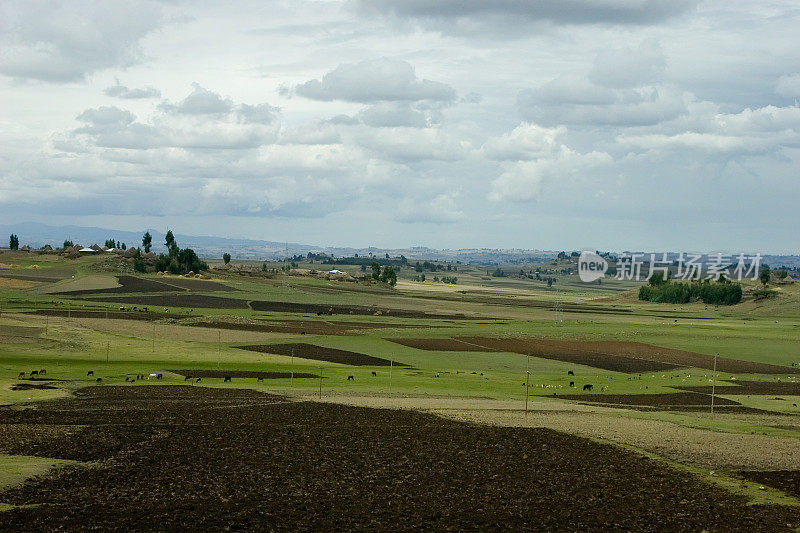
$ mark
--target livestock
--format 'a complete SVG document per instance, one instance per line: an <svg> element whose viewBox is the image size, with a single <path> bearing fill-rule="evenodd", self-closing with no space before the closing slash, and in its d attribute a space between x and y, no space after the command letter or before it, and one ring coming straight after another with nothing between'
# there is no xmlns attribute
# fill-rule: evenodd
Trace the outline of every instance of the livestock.
<svg viewBox="0 0 800 533"><path fill-rule="evenodd" d="M347 377L347 381L354 381L354 376L352 375L350 375Z"/></svg>
<svg viewBox="0 0 800 533"><path fill-rule="evenodd" d="M569 386L572 387L576 386L575 385L574 381L570 381L570 382Z"/></svg>
<svg viewBox="0 0 800 533"><path fill-rule="evenodd" d="M187 377L186 375L184 381L187 381L192 379L192 376L191 375L187 375Z"/></svg>
<svg viewBox="0 0 800 533"><path fill-rule="evenodd" d="M574 372L575 371L569 370L568 373L568 375L572 375L573 377L575 375Z"/></svg>
<svg viewBox="0 0 800 533"><path fill-rule="evenodd" d="M231 376L225 376L224 378L224 382L231 382Z"/></svg>
<svg viewBox="0 0 800 533"><path fill-rule="evenodd" d="M94 374L94 372L90 370L90 371L87 372L87 377L89 376L93 376Z"/></svg>
<svg viewBox="0 0 800 533"><path fill-rule="evenodd" d="M39 375L46 375L47 372L46 369L40 369L39 371Z"/></svg>
<svg viewBox="0 0 800 533"><path fill-rule="evenodd" d="M30 375L31 377L36 376L38 375L38 371L34 370L30 372Z"/></svg>
<svg viewBox="0 0 800 533"><path fill-rule="evenodd" d="M592 390L593 386L592 384L585 384L583 387L583 391L589 390L590 391Z"/></svg>
<svg viewBox="0 0 800 533"><path fill-rule="evenodd" d="M18 379L21 379L25 377L25 372L20 372L18 375Z"/></svg>
<svg viewBox="0 0 800 533"><path fill-rule="evenodd" d="M98 382L98 383L102 381L102 379L103 378L100 377L96 378L96 382Z"/></svg>
<svg viewBox="0 0 800 533"><path fill-rule="evenodd" d="M371 372L372 376L377 376L377 373L374 371Z"/></svg>
<svg viewBox="0 0 800 533"><path fill-rule="evenodd" d="M195 381L195 383L197 383L201 382L201 378L198 377Z"/></svg>

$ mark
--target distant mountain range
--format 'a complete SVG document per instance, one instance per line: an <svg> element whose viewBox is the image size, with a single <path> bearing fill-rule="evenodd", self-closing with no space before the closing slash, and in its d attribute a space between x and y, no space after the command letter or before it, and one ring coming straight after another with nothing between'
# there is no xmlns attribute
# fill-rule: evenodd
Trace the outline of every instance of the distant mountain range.
<svg viewBox="0 0 800 533"><path fill-rule="evenodd" d="M416 247L401 249L330 247L252 239L238 239L210 236L195 236L174 234L179 246L193 248L202 258L221 258L223 253L230 253L234 259L259 261L266 260L280 260L297 255L305 255L309 252L322 252L339 257L370 254L382 256L387 253L394 257L403 255L410 259L450 261L488 265L550 260L557 255L557 251L518 249L472 249L440 250L424 247ZM102 245L106 240L112 238L131 246L141 246L142 235L148 230L152 237L153 249L156 253L166 251L164 243L165 233L151 229L136 232L103 228L75 226L52 226L35 222L24 222L10 225L0 225L0 246L7 246L7 236L13 233L19 237L20 244L38 248L48 244L59 248L66 239L85 246L96 244ZM800 269L800 255L764 255L764 262L774 268L781 266Z"/></svg>

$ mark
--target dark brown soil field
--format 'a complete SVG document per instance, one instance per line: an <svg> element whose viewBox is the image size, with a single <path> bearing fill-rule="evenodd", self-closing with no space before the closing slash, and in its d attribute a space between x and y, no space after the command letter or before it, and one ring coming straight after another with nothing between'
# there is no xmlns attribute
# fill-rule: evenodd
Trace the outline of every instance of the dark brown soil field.
<svg viewBox="0 0 800 533"><path fill-rule="evenodd" d="M110 302L122 304L137 304L146 306L163 307L200 308L229 309L248 309L248 302L245 300L215 296L209 296L198 294L183 294L167 294L132 296L120 297L92 297L86 299L91 301Z"/></svg>
<svg viewBox="0 0 800 533"><path fill-rule="evenodd" d="M267 379L289 379L293 376L290 372L258 371L226 370L216 370L198 369L196 370L173 370L172 372L182 376L190 376L194 378L217 378L222 379L228 376L232 378ZM307 378L319 378L320 376L314 374L295 372L293 377L302 379Z"/></svg>
<svg viewBox="0 0 800 533"><path fill-rule="evenodd" d="M240 346L238 348L257 352L291 356L294 351L294 357L358 366L390 366L390 360L375 357L360 353L330 348L304 343L287 343L285 344L272 344ZM409 366L394 360L393 366Z"/></svg>
<svg viewBox="0 0 800 533"><path fill-rule="evenodd" d="M11 386L11 390L15 391L34 390L54 390L59 388L53 385L45 383L17 383Z"/></svg>
<svg viewBox="0 0 800 533"><path fill-rule="evenodd" d="M140 293L182 292L186 291L197 292L232 292L237 290L224 284L211 281L173 277L167 278L163 281L143 278L132 276L122 275L117 277L120 287L101 289L90 289L71 291L65 291L57 294L63 294L69 296L74 296L94 294L117 294Z"/></svg>
<svg viewBox="0 0 800 533"><path fill-rule="evenodd" d="M745 471L740 473L741 476L748 480L756 482L782 491L793 496L800 497L800 471L782 470L784 471Z"/></svg>
<svg viewBox="0 0 800 533"><path fill-rule="evenodd" d="M401 328L424 327L420 325L395 324L387 323L365 322L328 321L322 320L293 320L289 321L261 321L257 323L248 322L244 323L217 321L190 324L193 326L244 331L274 332L281 333L291 333L298 334L302 333L320 335L349 335L355 331L378 328Z"/></svg>
<svg viewBox="0 0 800 533"><path fill-rule="evenodd" d="M142 320L155 320L167 318L186 318L182 315L163 313L155 313L151 311L144 312L140 311L108 311L78 310L52 309L41 309L36 311L32 314L77 318L100 318L119 319Z"/></svg>
<svg viewBox="0 0 800 533"><path fill-rule="evenodd" d="M800 396L800 382L788 382L784 381L780 382L736 381L726 381L722 382L726 386L721 386L717 385L715 389L716 394L735 395L790 395ZM710 394L712 390L712 386L696 386L692 387L675 387L680 389Z"/></svg>
<svg viewBox="0 0 800 533"><path fill-rule="evenodd" d="M369 306L314 304L287 302L265 301L251 301L251 308L257 311L303 313L320 313L326 315L341 314L364 315L377 315L404 318L458 319L467 319L479 317L467 317L459 314L444 314L428 313L420 311L374 307ZM486 319L486 317L479 318Z"/></svg>
<svg viewBox="0 0 800 533"><path fill-rule="evenodd" d="M0 494L0 501L37 508L18 508L0 513L0 531L176 531L350 531L623 530L646 531L791 531L800 524L800 511L788 507L747 505L743 498L625 450L541 428L501 428L455 422L420 413L297 402L243 390L171 386L84 388L74 399L45 402L32 409L0 408L0 429L0 447L3 452L95 462L90 467L69 467Z"/></svg>
<svg viewBox="0 0 800 533"><path fill-rule="evenodd" d="M682 367L691 367L712 369L714 365L713 356L634 342L610 341L568 341L534 338L499 338L459 337L455 339L503 351L514 352L617 371L633 373L666 370ZM793 374L793 368L774 365L723 358L718 358L717 371L735 373Z"/></svg>
<svg viewBox="0 0 800 533"><path fill-rule="evenodd" d="M609 394L585 394L557 395L562 399L577 400L596 403L637 406L666 407L683 407L704 406L710 409L711 401L711 396L692 392L678 392L674 393L654 394L631 394L627 395ZM738 402L717 397L714 402L716 406L739 406Z"/></svg>
<svg viewBox="0 0 800 533"><path fill-rule="evenodd" d="M450 338L391 338L386 340L400 344L405 346L422 350L433 351L466 351L489 352L497 352L497 349L480 346L463 341Z"/></svg>

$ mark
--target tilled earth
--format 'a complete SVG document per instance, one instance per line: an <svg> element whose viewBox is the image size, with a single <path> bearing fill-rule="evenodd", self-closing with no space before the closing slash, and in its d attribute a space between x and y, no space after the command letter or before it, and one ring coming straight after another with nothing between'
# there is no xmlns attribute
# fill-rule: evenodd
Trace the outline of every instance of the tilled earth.
<svg viewBox="0 0 800 533"><path fill-rule="evenodd" d="M787 507L746 505L744 499L625 450L545 429L502 428L449 421L421 413L289 401L251 391L178 386L96 387L78 391L76 398L38 404L34 409L0 408L0 450L4 452L92 461L90 465L68 468L0 494L0 501L16 504L41 504L36 508L17 508L0 513L0 530L303 530L326 531L361 530L613 529L624 530L791 530L800 524L800 511Z"/></svg>

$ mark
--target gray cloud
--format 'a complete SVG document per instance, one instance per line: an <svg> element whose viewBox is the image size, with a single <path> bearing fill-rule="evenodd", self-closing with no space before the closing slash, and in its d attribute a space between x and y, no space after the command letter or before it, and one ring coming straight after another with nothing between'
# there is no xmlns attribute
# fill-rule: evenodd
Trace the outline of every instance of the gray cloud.
<svg viewBox="0 0 800 533"><path fill-rule="evenodd" d="M107 87L104 92L107 96L124 99L139 99L158 98L161 96L161 92L153 87L131 88L120 84L118 80L115 85Z"/></svg>
<svg viewBox="0 0 800 533"><path fill-rule="evenodd" d="M321 80L311 80L295 87L296 94L312 99L324 101L339 100L362 103L375 103L383 101L414 101L427 100L444 103L453 102L456 96L455 90L446 84L417 77L413 67L406 61L384 58L366 60L353 64L343 64L323 76Z"/></svg>
<svg viewBox="0 0 800 533"><path fill-rule="evenodd" d="M406 102L389 102L372 105L362 110L359 114L359 116L364 124L375 127L396 127L403 126L419 128L427 127L428 123L425 113L418 111Z"/></svg>
<svg viewBox="0 0 800 533"><path fill-rule="evenodd" d="M4 2L0 5L0 47L4 51L0 56L0 73L10 77L55 82L67 82L83 80L90 73L115 67L127 67L141 62L145 57L140 45L141 39L162 24L161 6L154 2L108 2L96 0L81 3L79 13L69 2L59 3L42 1Z"/></svg>
<svg viewBox="0 0 800 533"><path fill-rule="evenodd" d="M230 112L233 107L232 101L202 87L198 83L193 83L194 91L178 104L174 105L164 101L159 107L164 110L174 113L190 115L217 114L222 114Z"/></svg>
<svg viewBox="0 0 800 533"><path fill-rule="evenodd" d="M361 13L377 16L388 16L400 19L410 19L446 33L477 33L482 31L506 29L508 34L520 34L520 26L532 22L547 22L555 24L576 25L608 24L621 25L652 25L686 13L697 5L697 0L674 0L667 2L656 0L531 0L527 1L509 0L407 0L400 2L389 0L353 0L352 5Z"/></svg>

